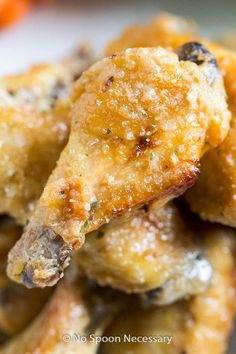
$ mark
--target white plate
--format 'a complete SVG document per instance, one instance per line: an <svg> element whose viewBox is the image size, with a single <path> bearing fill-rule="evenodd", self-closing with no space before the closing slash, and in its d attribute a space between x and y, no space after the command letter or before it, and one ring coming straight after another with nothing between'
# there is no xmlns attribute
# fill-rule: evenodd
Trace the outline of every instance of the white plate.
<svg viewBox="0 0 236 354"><path fill-rule="evenodd" d="M153 1L149 0L141 1L90 1L70 1L64 0L55 8L46 8L35 11L22 22L6 30L0 32L0 75L3 75L20 71L35 63L54 60L68 54L77 44L89 41L95 46L97 53L102 52L106 42L117 35L123 28L131 23L139 21L144 21L159 11L168 11L195 19L200 25L200 29L203 34L216 37L224 33L236 28L236 5L235 0L214 1L208 0L202 0L192 1L188 0L176 1L165 0ZM228 354L235 354L236 350L236 333L234 338L231 342L230 349Z"/></svg>

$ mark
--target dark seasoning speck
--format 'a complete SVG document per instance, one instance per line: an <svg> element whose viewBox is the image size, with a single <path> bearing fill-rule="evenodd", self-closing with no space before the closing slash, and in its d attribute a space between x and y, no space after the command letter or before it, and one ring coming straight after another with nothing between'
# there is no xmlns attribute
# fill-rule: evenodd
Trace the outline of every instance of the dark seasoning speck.
<svg viewBox="0 0 236 354"><path fill-rule="evenodd" d="M110 76L106 82L105 81L105 86L108 87L109 87L113 84L114 80L114 76Z"/></svg>

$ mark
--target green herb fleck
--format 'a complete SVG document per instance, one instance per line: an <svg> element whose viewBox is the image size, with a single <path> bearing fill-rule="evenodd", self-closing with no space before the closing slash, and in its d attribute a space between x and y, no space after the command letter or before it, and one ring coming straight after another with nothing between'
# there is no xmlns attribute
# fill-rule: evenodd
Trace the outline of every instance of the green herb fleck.
<svg viewBox="0 0 236 354"><path fill-rule="evenodd" d="M174 154L176 154L176 156L179 152L179 151L178 147L174 149Z"/></svg>
<svg viewBox="0 0 236 354"><path fill-rule="evenodd" d="M93 202L92 202L90 206L92 211L93 210L94 210L98 208L100 201L101 200L97 200Z"/></svg>
<svg viewBox="0 0 236 354"><path fill-rule="evenodd" d="M81 232L83 233L87 231L89 227L90 223L88 220L83 224L83 226L81 228Z"/></svg>
<svg viewBox="0 0 236 354"><path fill-rule="evenodd" d="M152 161L155 157L155 155L152 151L150 155L150 160Z"/></svg>

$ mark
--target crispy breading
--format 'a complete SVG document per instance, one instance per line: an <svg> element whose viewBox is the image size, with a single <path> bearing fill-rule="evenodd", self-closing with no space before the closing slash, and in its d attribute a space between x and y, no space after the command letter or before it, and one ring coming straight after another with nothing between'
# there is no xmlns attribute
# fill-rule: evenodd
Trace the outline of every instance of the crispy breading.
<svg viewBox="0 0 236 354"><path fill-rule="evenodd" d="M223 143L218 147L209 151L203 158L201 162L201 172L198 180L194 188L186 194L186 199L190 204L192 211L196 212L204 219L236 227L236 140L236 58L236 53L222 51L218 50L218 62L224 74L225 87L228 95L229 106L232 113L232 118L229 132Z"/></svg>
<svg viewBox="0 0 236 354"><path fill-rule="evenodd" d="M107 285L131 293L141 293L157 289L158 296L157 302L162 305L172 303L178 299L204 291L209 285L212 274L212 269L210 263L202 254L201 245L197 244L193 233L188 227L178 210L172 203L160 209L153 201L149 206L139 210L134 217L124 218L118 218L98 230L87 235L85 245L80 249L76 258L80 268L85 274L94 279L101 285Z"/></svg>
<svg viewBox="0 0 236 354"><path fill-rule="evenodd" d="M7 255L9 251L13 246L22 233L22 229L14 223L11 219L4 217L0 218L0 257L1 261L0 266L0 331L8 335L15 334L27 326L39 312L49 297L52 292L47 289L26 289L24 286L17 284L9 279L6 275L6 271Z"/></svg>
<svg viewBox="0 0 236 354"><path fill-rule="evenodd" d="M97 353L98 343L88 336L101 336L107 326L118 312L125 306L125 300L122 294L115 294L109 290L98 289L93 284L89 284L83 279L78 277L76 272L72 271L71 274L67 275L58 286L51 299L42 312L28 328L0 349L0 354L10 354L14 353L21 354L31 353L50 354L93 354ZM83 341L86 336L87 340ZM116 301L114 304L114 297Z"/></svg>
<svg viewBox="0 0 236 354"><path fill-rule="evenodd" d="M183 19L176 16L168 15L168 17L157 16L148 25L137 25L129 27L121 36L109 44L105 53L110 55L120 50L129 47L162 45L161 46L175 48L187 41L196 40L203 43L217 58L218 64L223 76L230 109L232 113L232 119L229 133L226 139L217 149L209 151L203 158L201 162L201 172L198 181L195 185L187 194L187 199L193 211L196 212L204 219L218 222L235 227L236 223L236 151L235 143L236 135L236 53L223 48L200 37L192 32L192 26L186 21L185 26L181 25L183 23Z"/></svg>
<svg viewBox="0 0 236 354"><path fill-rule="evenodd" d="M211 287L204 293L194 296L190 300L163 307L154 307L143 309L137 305L129 308L117 317L105 334L107 336L121 336L122 339L125 333L134 336L170 336L172 339L170 344L157 342L135 342L107 343L102 345L101 350L102 354L147 354L178 354L182 353L189 354L224 354L227 348L227 340L232 328L235 311L235 302L236 298L235 291L235 232L224 227L207 225L200 231L205 241L205 249L215 270Z"/></svg>
<svg viewBox="0 0 236 354"><path fill-rule="evenodd" d="M19 223L25 224L35 205L52 170L55 166L58 158L68 139L70 119L68 113L70 106L70 100L66 98L69 94L72 82L87 67L91 60L91 53L81 50L75 57L56 63L36 66L24 73L0 79L0 213L8 213L15 217Z"/></svg>
<svg viewBox="0 0 236 354"><path fill-rule="evenodd" d="M98 228L113 218L154 199L162 206L169 200L181 194L194 183L198 174L198 162L203 153L211 146L217 145L227 133L230 115L227 109L221 75L209 61L209 73L206 74L204 59L199 66L190 61L179 61L178 56L173 52L160 48L130 49L115 56L103 59L83 74L76 84L73 97L72 120L72 127L69 141L58 162L57 167L49 179L35 211L21 239L9 254L8 273L11 278L30 287L52 285L56 283L63 274L63 270L68 264L72 247L79 248L83 243L85 234ZM208 61L210 53L201 54Z"/></svg>

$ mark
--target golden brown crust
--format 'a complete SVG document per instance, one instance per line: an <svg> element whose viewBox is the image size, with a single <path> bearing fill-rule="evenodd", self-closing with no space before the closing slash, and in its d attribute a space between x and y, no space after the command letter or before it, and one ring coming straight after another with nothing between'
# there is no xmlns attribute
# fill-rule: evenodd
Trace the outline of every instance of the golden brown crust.
<svg viewBox="0 0 236 354"><path fill-rule="evenodd" d="M197 354L201 353L208 354L224 354L227 347L227 340L232 328L235 311L235 302L236 298L235 291L235 250L236 248L234 232L229 229L217 226L204 226L201 233L205 240L205 249L213 266L215 271L211 287L205 292L195 296L188 301L177 303L173 305L164 307L154 307L146 309L141 309L138 305L132 309L128 309L115 320L105 334L106 336L130 334L136 336L171 336L172 340L170 344L164 343L130 343L126 342L102 345L101 352L104 354L127 354L132 352L134 354L164 354L177 354L181 353L192 354Z"/></svg>
<svg viewBox="0 0 236 354"><path fill-rule="evenodd" d="M183 19L171 15L155 17L149 24L133 26L129 28L118 38L109 44L106 51L107 54L111 54L117 51L128 47L147 46L153 46L160 45L166 47L176 48L186 42L196 40L204 43L207 48L209 48L216 57L223 76L230 109L233 117L229 133L226 139L217 149L209 151L203 158L201 162L201 172L199 180L192 190L187 193L187 199L190 204L193 211L199 213L202 218L212 221L216 221L231 226L236 226L236 169L235 165L236 157L235 147L236 131L235 125L236 117L236 91L235 87L236 75L236 53L230 51L203 39L194 33L191 33L191 28L186 21L186 26L181 25Z"/></svg>
<svg viewBox="0 0 236 354"><path fill-rule="evenodd" d="M235 148L236 134L236 89L235 85L236 77L236 54L217 49L219 65L222 69L224 75L225 87L228 95L229 105L233 117L231 121L230 130L226 138L222 144L214 150L210 150L203 158L201 172L197 183L192 190L187 193L186 198L190 205L192 210L198 213L203 218L215 222L215 221L235 227L236 225L236 152Z"/></svg>
<svg viewBox="0 0 236 354"><path fill-rule="evenodd" d="M196 64L189 61L179 61L176 54L159 47L151 48L130 49L119 54L100 61L83 74L76 84L73 97L72 128L69 143L61 155L57 167L52 174L42 195L36 210L22 238L10 254L8 270L9 276L16 281L25 283L29 286L40 286L51 285L59 279L68 260L68 253L63 261L41 258L38 266L39 257L33 244L38 245L38 240L45 230L50 233L50 241L60 236L68 244L78 248L82 245L86 233L95 230L115 216L125 214L128 210L139 207L153 199L157 199L161 206L187 189L195 180L198 170L198 160L209 147L217 145L226 133L230 116L227 110L221 78L218 76L214 83L209 83L208 78ZM53 273L48 271L52 262L54 266ZM49 246L41 242L42 249ZM26 273L27 282L23 281Z"/></svg>
<svg viewBox="0 0 236 354"><path fill-rule="evenodd" d="M25 224L35 205L52 170L55 166L60 153L68 139L70 120L68 116L68 111L70 107L70 100L66 98L69 94L72 82L90 61L91 54L85 53L84 57L79 56L54 64L37 65L25 73L0 79L0 138L1 142L0 149L0 213L8 213L15 217L20 223Z"/></svg>
<svg viewBox="0 0 236 354"><path fill-rule="evenodd" d="M138 211L134 217L116 219L98 230L87 235L85 245L80 249L76 258L80 269L87 275L102 285L107 285L131 293L141 293L156 289L158 293L155 302L162 305L173 302L180 298L204 291L208 287L212 274L211 264L203 256L201 248L194 239L194 235L185 223L176 207L172 203L160 209L154 202L144 209Z"/></svg>

